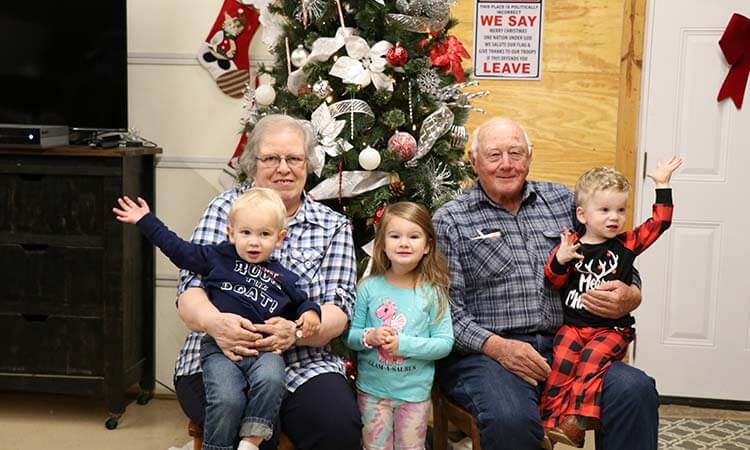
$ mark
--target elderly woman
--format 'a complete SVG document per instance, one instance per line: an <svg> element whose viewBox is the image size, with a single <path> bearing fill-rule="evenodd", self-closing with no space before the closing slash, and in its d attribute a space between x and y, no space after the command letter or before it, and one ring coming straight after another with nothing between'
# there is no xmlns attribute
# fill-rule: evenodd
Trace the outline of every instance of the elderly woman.
<svg viewBox="0 0 750 450"><path fill-rule="evenodd" d="M329 342L344 331L352 312L356 280L354 251L350 227L347 218L312 200L303 191L309 166L307 156L314 148L314 136L298 120L284 115L268 115L257 123L239 160L242 171L258 186L274 189L280 194L288 213L288 234L281 247L274 250L273 258L300 276L298 285L314 301L321 305L322 319L320 331L316 336L297 340L295 323L278 316L261 323L253 323L237 315L219 312L209 301L198 276L182 271L178 291L179 315L191 330L178 356L174 382L178 399L187 416L196 423L203 424L206 403L200 365L200 340L204 332L213 337L226 356L234 360L263 351L282 351L285 355L287 395L281 406L280 419L282 429L297 449L360 449L361 420L354 396L345 378L343 361L331 352ZM227 215L233 201L249 187L247 183L220 194L209 203L193 234L192 241L201 244L212 244L226 240Z"/></svg>

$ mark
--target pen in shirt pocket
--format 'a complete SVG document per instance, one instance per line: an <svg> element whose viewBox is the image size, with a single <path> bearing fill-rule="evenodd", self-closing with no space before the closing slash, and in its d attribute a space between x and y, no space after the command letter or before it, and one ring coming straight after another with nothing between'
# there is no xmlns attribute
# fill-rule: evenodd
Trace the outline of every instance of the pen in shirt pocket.
<svg viewBox="0 0 750 450"><path fill-rule="evenodd" d="M501 236L501 231L498 229L486 229L482 230L477 230L478 235L469 239L473 241L476 240L497 239Z"/></svg>

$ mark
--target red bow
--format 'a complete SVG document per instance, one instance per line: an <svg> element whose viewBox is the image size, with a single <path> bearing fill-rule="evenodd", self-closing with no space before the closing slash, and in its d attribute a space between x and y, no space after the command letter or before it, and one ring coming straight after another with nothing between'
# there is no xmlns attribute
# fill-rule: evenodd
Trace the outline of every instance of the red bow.
<svg viewBox="0 0 750 450"><path fill-rule="evenodd" d="M750 69L750 19L742 15L734 13L731 18L719 42L721 48L728 63L732 65L718 94L717 101L721 101L730 96L738 109L741 108Z"/></svg>
<svg viewBox="0 0 750 450"><path fill-rule="evenodd" d="M429 52L429 56L433 65L442 68L444 73L452 73L455 79L459 82L464 82L464 74L461 66L462 58L470 58L470 56L459 40L454 36L449 36L445 41L435 44Z"/></svg>

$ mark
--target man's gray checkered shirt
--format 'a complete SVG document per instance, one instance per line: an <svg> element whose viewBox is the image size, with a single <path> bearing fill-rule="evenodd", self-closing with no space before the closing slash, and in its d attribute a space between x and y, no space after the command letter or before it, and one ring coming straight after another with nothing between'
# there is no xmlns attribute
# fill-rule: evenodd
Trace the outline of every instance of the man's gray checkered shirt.
<svg viewBox="0 0 750 450"><path fill-rule="evenodd" d="M279 261L283 266L299 275L298 287L307 293L310 299L321 304L331 303L337 306L351 318L356 288L356 263L350 225L346 218L327 207L311 200L306 195L298 212L287 224L288 233L281 247L275 249L272 257ZM322 348L308 347L293 347L285 353L287 389L293 391L315 375L331 372L344 374L344 365L340 358L332 354L330 345ZM226 230L228 214L234 200L249 188L246 184L220 194L210 203L193 233L192 242L203 244L214 244L226 240ZM180 350L175 369L175 377L201 372L199 350L202 333L191 332ZM188 288L202 286L198 276L182 270L178 287L178 295Z"/></svg>
<svg viewBox="0 0 750 450"><path fill-rule="evenodd" d="M440 208L433 217L440 248L448 259L451 276L451 309L456 347L464 352L480 352L485 341L493 334L548 332L554 333L564 320L558 292L552 290L542 271L551 251L558 244L563 228L574 230L575 204L574 193L564 185L529 181L523 187L522 202L516 215L511 214L488 198L478 182L472 189ZM634 284L641 285L638 275L634 272Z"/></svg>

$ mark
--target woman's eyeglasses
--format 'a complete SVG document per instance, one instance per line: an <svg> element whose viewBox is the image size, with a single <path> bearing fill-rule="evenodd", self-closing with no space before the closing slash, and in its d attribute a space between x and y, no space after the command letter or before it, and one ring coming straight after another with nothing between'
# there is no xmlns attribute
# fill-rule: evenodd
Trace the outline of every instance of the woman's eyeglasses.
<svg viewBox="0 0 750 450"><path fill-rule="evenodd" d="M288 156L272 155L268 155L260 157L256 157L256 160L260 162L263 166L271 168L277 168L280 164L283 159L289 167L293 167L298 168L303 166L306 161L306 158L302 156L292 155Z"/></svg>

